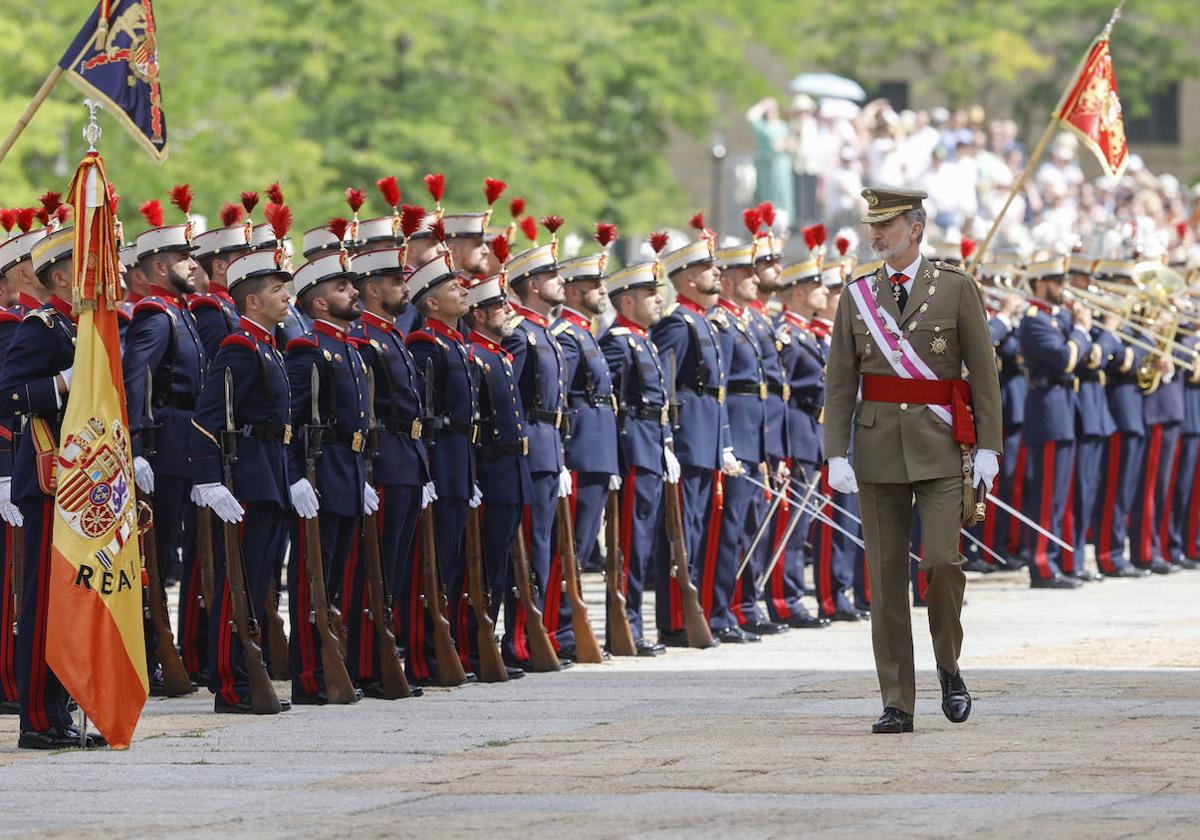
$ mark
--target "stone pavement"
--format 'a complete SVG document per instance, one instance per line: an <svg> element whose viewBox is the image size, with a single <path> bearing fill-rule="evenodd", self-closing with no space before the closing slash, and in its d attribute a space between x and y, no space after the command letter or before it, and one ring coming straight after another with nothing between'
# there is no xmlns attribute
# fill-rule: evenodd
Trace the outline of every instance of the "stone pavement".
<svg viewBox="0 0 1200 840"><path fill-rule="evenodd" d="M821 631L794 631L753 646L725 646L713 651L673 651L659 659L614 661L500 685L473 685L397 702L366 700L351 708L298 708L272 719L214 717L209 694L148 703L132 750L39 754L15 751L15 718L0 720L0 834L87 837L163 836L344 837L386 832L408 836L727 838L793 837L808 834L918 836L1193 837L1200 822L1200 572L1137 580L1109 580L1075 592L1029 591L1025 573L970 578L962 668L976 701L971 720L957 727L943 718L922 611L914 610L920 686L915 734L872 737L868 727L880 709L866 625L842 624ZM599 598L599 580L588 576L590 601Z"/></svg>

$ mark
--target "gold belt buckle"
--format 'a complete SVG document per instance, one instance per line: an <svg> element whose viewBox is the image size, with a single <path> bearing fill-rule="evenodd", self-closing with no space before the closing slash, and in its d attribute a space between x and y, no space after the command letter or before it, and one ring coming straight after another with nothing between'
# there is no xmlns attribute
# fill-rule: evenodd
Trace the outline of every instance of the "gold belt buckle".
<svg viewBox="0 0 1200 840"><path fill-rule="evenodd" d="M562 414L562 410L560 406L555 413L554 428L558 430L561 426Z"/></svg>
<svg viewBox="0 0 1200 840"><path fill-rule="evenodd" d="M286 445L290 443L292 438L292 428L291 424L285 424L283 431L283 444Z"/></svg>
<svg viewBox="0 0 1200 840"><path fill-rule="evenodd" d="M410 438L416 440L421 438L423 431L422 423L420 419L414 418L411 425L410 432Z"/></svg>
<svg viewBox="0 0 1200 840"><path fill-rule="evenodd" d="M357 453L363 451L365 442L364 434L360 431L356 430L353 435L351 445L351 450Z"/></svg>
<svg viewBox="0 0 1200 840"><path fill-rule="evenodd" d="M669 423L669 408L665 405L661 410L660 425L665 426Z"/></svg>
<svg viewBox="0 0 1200 840"><path fill-rule="evenodd" d="M478 443L479 430L480 428L478 424L472 423L471 426L470 440L472 444Z"/></svg>
<svg viewBox="0 0 1200 840"><path fill-rule="evenodd" d="M529 447L528 437L522 437L521 440L522 451L522 455L528 455Z"/></svg>
<svg viewBox="0 0 1200 840"><path fill-rule="evenodd" d="M786 383L782 385L782 399L786 402L790 401L791 392L790 385Z"/></svg>
<svg viewBox="0 0 1200 840"><path fill-rule="evenodd" d="M613 412L616 413L619 411L619 407L617 398L615 394L610 395Z"/></svg>
<svg viewBox="0 0 1200 840"><path fill-rule="evenodd" d="M759 397L761 401L765 401L767 399L768 391L768 385L764 382L759 382Z"/></svg>
<svg viewBox="0 0 1200 840"><path fill-rule="evenodd" d="M726 386L719 386L718 391L717 398L718 404L724 404L726 400Z"/></svg>

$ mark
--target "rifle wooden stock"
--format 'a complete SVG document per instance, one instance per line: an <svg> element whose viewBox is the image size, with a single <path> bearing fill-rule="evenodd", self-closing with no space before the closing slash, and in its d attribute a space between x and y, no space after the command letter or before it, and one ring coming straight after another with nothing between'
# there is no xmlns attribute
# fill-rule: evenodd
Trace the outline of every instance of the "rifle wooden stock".
<svg viewBox="0 0 1200 840"><path fill-rule="evenodd" d="M18 634L23 586L24 544L23 527L17 526L9 526L9 531L11 538L9 555L11 564L10 582L12 605L12 633L15 638Z"/></svg>
<svg viewBox="0 0 1200 840"><path fill-rule="evenodd" d="M380 680L384 699L397 699L413 696L405 675L402 660L397 649L397 643L391 625L391 610L386 593L381 560L377 512L365 516L363 537L371 620L375 629L380 667Z"/></svg>
<svg viewBox="0 0 1200 840"><path fill-rule="evenodd" d="M264 662L258 628L251 626L249 597L245 587L246 582L239 529L237 523L223 523L226 561L226 580L230 598L235 627L243 649L243 658L248 680L252 709L257 714L278 714L281 710L281 706Z"/></svg>
<svg viewBox="0 0 1200 840"><path fill-rule="evenodd" d="M706 618L700 604L698 591L690 579L689 565L684 537L681 507L677 485L665 484L664 488L666 525L671 553L671 573L680 589L686 630L689 647L698 648L712 647L713 637Z"/></svg>
<svg viewBox="0 0 1200 840"><path fill-rule="evenodd" d="M342 654L337 629L334 624L335 618L328 602L318 517L303 519L306 547L306 569L310 587L311 603L310 621L315 623L319 640L327 702L331 704L349 704L358 701L357 692L348 674ZM316 483L314 471L309 470L309 482L315 489Z"/></svg>
<svg viewBox="0 0 1200 840"><path fill-rule="evenodd" d="M438 570L432 504L421 512L421 547L422 581L424 608L432 626L439 685L448 688L466 683L466 676L451 634L451 626L445 614L445 597L442 592Z"/></svg>
<svg viewBox="0 0 1200 840"><path fill-rule="evenodd" d="M560 497L557 502L559 551L565 585L572 607L572 628L575 639L576 654L575 661L582 664L594 664L603 662L603 654L589 621L587 607L582 595L581 573L577 560L570 503L568 497Z"/></svg>
<svg viewBox="0 0 1200 840"><path fill-rule="evenodd" d="M606 640L608 649L613 656L636 656L635 642L626 610L627 603L624 591L625 570L623 557L620 546L620 491L609 491L606 514L606 541L607 545L605 570L607 594L606 605Z"/></svg>
<svg viewBox="0 0 1200 840"><path fill-rule="evenodd" d="M532 668L536 672L548 672L561 670L561 665L543 623L542 611L538 608L533 587L533 578L525 548L524 537L519 526L511 548L514 581L518 598L525 612L525 629Z"/></svg>
<svg viewBox="0 0 1200 840"><path fill-rule="evenodd" d="M283 620L279 613L279 599L274 579L269 585L265 608L268 647L270 654L270 672L273 680L286 680L290 678L288 641Z"/></svg>
<svg viewBox="0 0 1200 840"><path fill-rule="evenodd" d="M213 533L211 511L205 507L197 507L196 555L195 560L199 565L199 572L201 587L201 595L205 607L211 617L219 608L213 598L213 582L214 562Z"/></svg>
<svg viewBox="0 0 1200 840"><path fill-rule="evenodd" d="M163 671L165 689L168 696L180 696L192 693L196 690L177 651L169 619L166 594L163 586L157 557L156 534L152 524L140 537L148 583L147 595L151 620L156 636L156 654Z"/></svg>
<svg viewBox="0 0 1200 840"><path fill-rule="evenodd" d="M478 680L487 683L507 681L508 677L495 633L495 626L490 616L490 600L486 586L482 548L481 529L478 508L469 509L466 539L466 551L469 599L475 615L477 627L476 645L479 662Z"/></svg>

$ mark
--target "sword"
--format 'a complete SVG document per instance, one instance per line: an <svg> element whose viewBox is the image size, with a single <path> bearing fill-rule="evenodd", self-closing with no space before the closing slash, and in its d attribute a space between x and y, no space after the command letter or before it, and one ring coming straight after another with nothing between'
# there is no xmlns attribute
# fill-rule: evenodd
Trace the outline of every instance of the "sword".
<svg viewBox="0 0 1200 840"><path fill-rule="evenodd" d="M1074 548L1027 517L1006 503L997 498L994 494L988 492L985 497L998 507L1016 518L1041 535L1050 540L1066 551L1075 552Z"/></svg>
<svg viewBox="0 0 1200 840"><path fill-rule="evenodd" d="M784 498L783 494L779 494L775 498L765 516L752 542L745 552L743 558L735 576L735 580L742 575L760 541L769 528L776 513Z"/></svg>
<svg viewBox="0 0 1200 840"><path fill-rule="evenodd" d="M809 512L808 502L815 490L820 478L820 474L818 470L807 483L805 495L798 505L795 515L791 519L785 532L762 575L757 580L756 591L763 590L767 581L786 550L789 543L805 512ZM828 524L841 530L830 518ZM784 493L780 493L778 499L784 498ZM784 482L785 489L788 482ZM854 536L848 534L853 540Z"/></svg>

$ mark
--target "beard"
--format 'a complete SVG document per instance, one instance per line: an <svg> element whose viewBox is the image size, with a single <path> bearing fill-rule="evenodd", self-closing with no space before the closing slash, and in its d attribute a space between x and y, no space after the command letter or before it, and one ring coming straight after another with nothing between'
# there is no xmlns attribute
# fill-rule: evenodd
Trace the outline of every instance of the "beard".
<svg viewBox="0 0 1200 840"><path fill-rule="evenodd" d="M394 317L404 313L408 310L409 302L407 298L403 298L395 302L383 304L384 310L390 315Z"/></svg>
<svg viewBox="0 0 1200 840"><path fill-rule="evenodd" d="M185 273L182 273L173 267L168 272L168 279L172 287L177 291L183 294L193 294L197 291L195 282Z"/></svg>
<svg viewBox="0 0 1200 840"><path fill-rule="evenodd" d="M361 303L356 299L343 305L331 305L329 309L329 314L335 318L346 321L352 321L362 314L363 309Z"/></svg>

